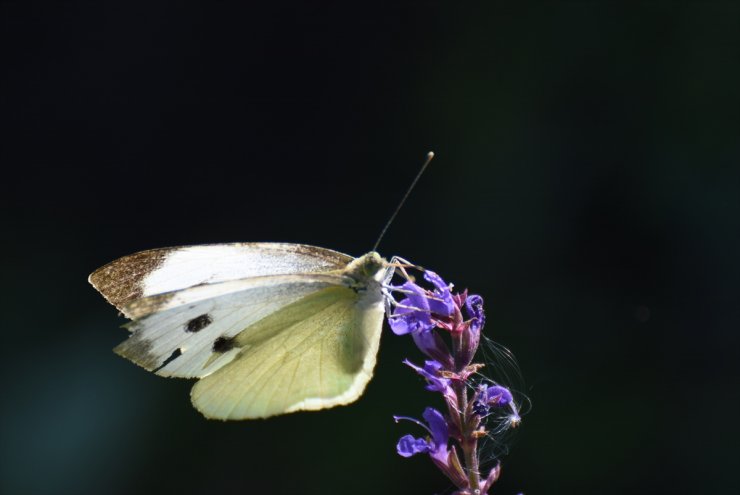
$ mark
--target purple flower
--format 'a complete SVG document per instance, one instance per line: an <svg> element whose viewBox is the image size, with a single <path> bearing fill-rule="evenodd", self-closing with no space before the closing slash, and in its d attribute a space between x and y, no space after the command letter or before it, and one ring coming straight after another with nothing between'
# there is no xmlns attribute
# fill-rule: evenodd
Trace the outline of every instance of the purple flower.
<svg viewBox="0 0 740 495"><path fill-rule="evenodd" d="M397 450L398 454L404 457L410 457L419 453L428 453L435 461L447 465L448 453L447 445L449 437L449 431L447 423L442 413L433 408L429 407L423 412L423 417L429 426L413 418L394 416L395 421L404 420L408 420L416 423L424 428L429 432L430 436L426 438L416 438L411 435L406 435L400 439L397 445Z"/></svg>
<svg viewBox="0 0 740 495"><path fill-rule="evenodd" d="M453 363L449 348L434 329L439 324L438 320L448 320L458 310L449 287L436 273L429 271L424 271L424 278L434 286L434 290L430 291L408 280L400 286L391 286L391 289L405 295L388 319L392 331L398 335L411 334L417 347L429 357L437 361L447 368L451 368Z"/></svg>
<svg viewBox="0 0 740 495"><path fill-rule="evenodd" d="M423 438L416 438L409 434L401 437L397 445L397 453L403 457L410 457L419 453L429 453L432 448L431 443L427 440Z"/></svg>
<svg viewBox="0 0 740 495"><path fill-rule="evenodd" d="M441 373L443 365L436 361L432 360L427 360L422 368L407 360L402 361L414 370L420 375L427 380L427 384L425 388L430 391L442 393L446 400L450 402L456 403L456 397L450 385L451 379L444 377Z"/></svg>
<svg viewBox="0 0 740 495"><path fill-rule="evenodd" d="M515 404L514 406L513 396L508 388L498 385L489 386L484 383L479 386L472 407L474 413L483 418L489 415L492 408L497 408L510 407L513 413L509 418L510 425L516 426L520 420Z"/></svg>
<svg viewBox="0 0 740 495"><path fill-rule="evenodd" d="M474 332L478 333L485 323L485 314L483 308L483 298L478 295L471 295L466 298L465 302L465 306L467 313L471 318L470 330Z"/></svg>
<svg viewBox="0 0 740 495"><path fill-rule="evenodd" d="M391 286L392 290L403 293L406 297L399 302L394 312L389 318L389 323L392 331L398 335L402 335L410 333L414 334L430 330L435 327L434 318L449 318L455 310L455 305L449 287L436 273L429 271L424 271L424 278L436 288L431 292L412 282L407 281L400 286Z"/></svg>
<svg viewBox="0 0 740 495"><path fill-rule="evenodd" d="M479 400L493 406L502 407L508 405L513 401L513 397L510 391L505 387L499 385L489 386L485 384L482 384L479 390Z"/></svg>
<svg viewBox="0 0 740 495"><path fill-rule="evenodd" d="M409 457L419 454L429 454L432 461L458 488L455 494L473 494L486 495L500 474L499 463L485 475L481 469L478 448L479 439L501 431L508 426L518 426L520 419L509 388L490 382L474 385L472 379L484 365L472 362L478 348L485 319L482 297L465 292L452 294L448 284L434 272L424 271L424 278L433 288L427 289L407 279L401 286L386 285L392 292L401 293L404 297L399 301L388 301L396 307L387 315L392 331L399 335L411 334L416 346L429 358L421 367L407 360L403 362L426 380L426 390L441 393L447 405L447 417L434 408L428 408L423 412L424 423L412 418L395 416L395 420L409 420L423 427L430 434L422 438L406 435L399 439L396 450L400 456ZM495 427L492 432L486 429L485 421L493 410L510 407L512 413L496 414ZM508 424L499 422L508 417Z"/></svg>
<svg viewBox="0 0 740 495"><path fill-rule="evenodd" d="M434 326L432 322L431 312L426 292L422 287L408 281L400 286L393 287L393 290L403 293L407 296L399 302L393 313L388 319L391 329L395 334L400 335L411 333L416 333L427 330L431 330Z"/></svg>
<svg viewBox="0 0 740 495"><path fill-rule="evenodd" d="M435 286L433 293L428 296L429 304L431 310L433 314L444 317L448 317L452 315L455 309L454 301L449 286L438 274L428 270L424 272L424 278Z"/></svg>

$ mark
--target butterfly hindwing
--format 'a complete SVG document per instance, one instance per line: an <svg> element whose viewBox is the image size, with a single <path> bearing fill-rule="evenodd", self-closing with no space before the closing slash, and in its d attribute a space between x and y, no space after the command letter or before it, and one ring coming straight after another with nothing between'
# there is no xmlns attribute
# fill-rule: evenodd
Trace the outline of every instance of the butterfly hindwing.
<svg viewBox="0 0 740 495"><path fill-rule="evenodd" d="M264 417L300 410L315 410L352 402L361 395L372 374L382 328L383 308L381 294L373 292L357 292L348 287L334 286L312 293L249 327L234 337L233 345L240 350L231 362L194 384L191 394L193 405L207 417L219 419L247 419Z"/></svg>

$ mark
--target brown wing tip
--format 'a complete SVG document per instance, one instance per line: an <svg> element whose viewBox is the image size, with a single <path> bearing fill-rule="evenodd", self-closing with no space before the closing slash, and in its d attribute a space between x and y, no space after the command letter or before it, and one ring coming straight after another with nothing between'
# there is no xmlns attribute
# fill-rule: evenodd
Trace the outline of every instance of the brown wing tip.
<svg viewBox="0 0 740 495"><path fill-rule="evenodd" d="M145 276L160 266L167 256L169 249L156 249L135 253L115 260L99 268L90 274L88 278L89 283L102 294L106 300L122 311L125 305L142 296L142 281Z"/></svg>

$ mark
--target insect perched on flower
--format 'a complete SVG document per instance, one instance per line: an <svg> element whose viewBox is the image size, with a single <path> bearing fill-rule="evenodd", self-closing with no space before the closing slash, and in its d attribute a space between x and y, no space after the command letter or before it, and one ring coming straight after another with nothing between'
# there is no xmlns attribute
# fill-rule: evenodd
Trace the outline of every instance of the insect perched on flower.
<svg viewBox="0 0 740 495"><path fill-rule="evenodd" d="M453 293L450 286L434 272L423 270L423 278L431 287L427 289L414 282L402 265L398 272L406 278L401 285L387 285L391 293L400 295L400 300L388 299L388 304L395 307L387 312L391 329L398 335L410 335L419 349L428 358L421 367L408 360L403 362L426 380L426 389L441 394L447 407L446 414L428 406L422 416L425 422L403 416L394 416L395 421L404 420L412 421L427 431L428 435L424 437L405 435L397 442L397 453L405 458L418 454L428 454L433 463L456 485L458 495L486 495L500 474L500 464L496 464L484 477L481 472L479 446L480 440L509 427L518 427L521 419L513 394L508 388L489 380L478 380L481 364L473 363L485 321L482 297L466 293ZM499 411L507 411L505 421L494 424L492 431L486 428L487 419ZM442 338L446 333L450 339Z"/></svg>
<svg viewBox="0 0 740 495"><path fill-rule="evenodd" d="M262 418L303 410L318 410L351 403L360 397L373 374L385 313L393 333L410 336L428 359L420 366L406 360L406 364L426 380L428 390L441 393L447 406L446 414L430 407L422 415L425 422L405 417L395 417L415 422L429 433L427 437L402 436L396 448L402 457L426 453L458 488L457 494L485 495L500 473L498 464L481 478L478 441L487 436L486 422L495 412L509 408L508 423L499 421L494 433L504 427L519 425L520 415L510 390L497 383L476 380L481 364L472 363L480 342L485 318L481 296L452 292L450 286L434 272L421 270L429 289L415 283L405 269L420 269L399 257L387 261L374 251L398 211L399 205L370 252L357 258L321 247L280 243L240 243L187 246L142 251L111 262L92 273L88 279L102 295L132 321L127 325L130 335L114 351L159 376L199 379L190 392L193 405L208 418L231 420ZM404 200L433 156L430 152ZM406 278L400 286L391 284L397 272ZM448 333L450 345L441 336Z"/></svg>

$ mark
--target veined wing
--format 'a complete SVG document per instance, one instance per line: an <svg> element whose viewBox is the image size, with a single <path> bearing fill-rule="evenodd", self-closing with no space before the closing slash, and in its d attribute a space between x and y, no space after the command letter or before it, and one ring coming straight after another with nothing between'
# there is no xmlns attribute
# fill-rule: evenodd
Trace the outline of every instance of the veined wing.
<svg viewBox="0 0 740 495"><path fill-rule="evenodd" d="M136 320L127 325L132 334L128 339L115 348L115 352L162 376L195 378L208 375L231 361L240 352L233 339L255 324L307 297L330 288L337 288L354 293L352 289L344 288L354 282L346 276L330 274L305 274L258 277L197 286L182 290L148 297L131 302L123 309Z"/></svg>
<svg viewBox="0 0 740 495"><path fill-rule="evenodd" d="M242 419L261 418L301 410L316 410L352 402L360 396L372 375L382 327L383 309L382 296L379 290L356 291L348 287L334 286L316 291L249 326L233 338L233 346L239 351L231 362L197 382L192 389L191 396L194 406L207 417L218 419Z"/></svg>
<svg viewBox="0 0 740 495"><path fill-rule="evenodd" d="M328 249L299 244L277 243L232 243L164 248L144 251L120 258L98 269L90 275L89 281L107 300L128 316L126 306L134 300L150 296L179 290L205 283L209 284L260 276L305 273L314 273L341 270L354 259L350 256Z"/></svg>

